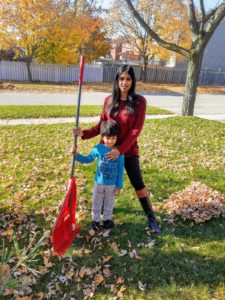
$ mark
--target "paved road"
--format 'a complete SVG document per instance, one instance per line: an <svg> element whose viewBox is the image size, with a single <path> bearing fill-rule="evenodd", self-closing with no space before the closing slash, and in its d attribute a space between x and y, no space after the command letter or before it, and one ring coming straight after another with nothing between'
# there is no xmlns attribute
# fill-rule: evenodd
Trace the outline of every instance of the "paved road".
<svg viewBox="0 0 225 300"><path fill-rule="evenodd" d="M0 92L0 105L74 105L78 99L76 94L48 93L8 93ZM196 99L195 110L195 114L208 115L221 114L225 114L225 95L213 95L199 94ZM166 95L159 94L159 95L153 94L155 95L145 95L149 106L150 105L167 109L175 113L180 114L181 110L182 100L182 94ZM82 93L82 105L102 105L105 97L109 94L108 93L94 92L87 93Z"/></svg>

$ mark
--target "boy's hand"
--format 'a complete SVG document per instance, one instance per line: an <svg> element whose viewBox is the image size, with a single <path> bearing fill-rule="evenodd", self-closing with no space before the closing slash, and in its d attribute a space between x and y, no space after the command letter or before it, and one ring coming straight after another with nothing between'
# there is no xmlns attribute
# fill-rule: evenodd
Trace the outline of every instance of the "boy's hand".
<svg viewBox="0 0 225 300"><path fill-rule="evenodd" d="M120 192L121 191L116 188L114 194L115 196L119 196Z"/></svg>
<svg viewBox="0 0 225 300"><path fill-rule="evenodd" d="M73 132L74 136L76 135L80 137L84 136L83 135L83 133L82 129L77 127L78 128L73 128Z"/></svg>
<svg viewBox="0 0 225 300"><path fill-rule="evenodd" d="M71 150L71 154L76 155L77 153L77 147L74 146Z"/></svg>

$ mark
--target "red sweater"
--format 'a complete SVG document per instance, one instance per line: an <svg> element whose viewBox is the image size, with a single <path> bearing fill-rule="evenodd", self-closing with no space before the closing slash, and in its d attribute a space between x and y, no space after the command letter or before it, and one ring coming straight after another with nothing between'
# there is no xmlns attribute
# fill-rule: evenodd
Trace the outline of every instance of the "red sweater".
<svg viewBox="0 0 225 300"><path fill-rule="evenodd" d="M82 139L89 139L96 136L100 134L100 127L102 121L111 120L115 120L119 127L119 133L116 146L120 153L121 154L125 154L126 157L131 157L129 156L135 155L139 156L138 146L137 139L141 132L144 124L146 111L146 101L144 97L140 96L136 99L136 114L131 115L127 114L126 107L126 101L120 101L119 107L119 111L115 117L111 117L105 112L105 108L109 101L111 96L108 96L105 100L102 112L98 124L86 130L83 130L83 134Z"/></svg>

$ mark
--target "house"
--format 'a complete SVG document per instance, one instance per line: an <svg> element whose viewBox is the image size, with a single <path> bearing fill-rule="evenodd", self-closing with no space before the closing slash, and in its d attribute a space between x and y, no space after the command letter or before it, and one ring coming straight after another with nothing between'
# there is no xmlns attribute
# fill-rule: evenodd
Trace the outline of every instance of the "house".
<svg viewBox="0 0 225 300"><path fill-rule="evenodd" d="M225 18L216 29L207 46L204 53L202 65L202 69L204 69L216 71L225 71Z"/></svg>
<svg viewBox="0 0 225 300"><path fill-rule="evenodd" d="M127 62L135 64L139 64L141 60L141 57L128 41L124 40L124 38L119 38L112 42L111 52L110 50L112 62L113 61L118 61Z"/></svg>
<svg viewBox="0 0 225 300"><path fill-rule="evenodd" d="M203 70L214 71L219 71L224 72L225 70L225 19L224 19L217 28L208 43L205 49L203 57L202 65L201 69ZM186 69L187 67L187 61L182 62L176 61L173 67L174 67L178 69Z"/></svg>

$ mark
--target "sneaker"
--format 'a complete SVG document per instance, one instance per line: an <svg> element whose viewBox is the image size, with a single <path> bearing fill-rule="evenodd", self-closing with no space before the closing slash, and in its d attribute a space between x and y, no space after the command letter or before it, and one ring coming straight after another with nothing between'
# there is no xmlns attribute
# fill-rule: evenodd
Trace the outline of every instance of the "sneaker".
<svg viewBox="0 0 225 300"><path fill-rule="evenodd" d="M114 227L114 223L110 220L107 220L103 221L103 228L106 229L112 229Z"/></svg>
<svg viewBox="0 0 225 300"><path fill-rule="evenodd" d="M95 231L97 231L99 229L100 225L100 223L95 221L92 221L91 226L90 230L91 229Z"/></svg>

